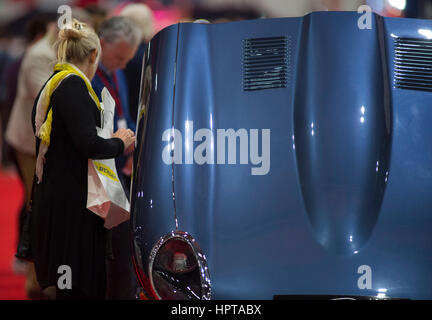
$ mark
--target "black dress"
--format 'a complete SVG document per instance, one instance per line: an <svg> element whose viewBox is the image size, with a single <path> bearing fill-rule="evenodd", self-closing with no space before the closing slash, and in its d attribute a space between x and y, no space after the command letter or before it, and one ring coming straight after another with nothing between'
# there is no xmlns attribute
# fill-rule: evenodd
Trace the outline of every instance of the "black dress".
<svg viewBox="0 0 432 320"><path fill-rule="evenodd" d="M89 297L104 299L106 282L105 259L105 232L103 219L86 209L87 187L88 159L100 159L113 158L122 154L124 146L119 138L104 139L97 136L96 126L100 126L101 117L96 105L89 94L84 81L80 77L72 75L62 81L51 97L50 107L53 111L53 116L50 146L45 156L46 160L44 167L42 182L36 186L33 201L31 236L32 255L34 262L38 281L42 288L56 286L59 278L65 272L58 268L63 265L69 266L72 274L72 289L79 290ZM34 124L36 103L33 108L32 119ZM38 153L40 141L38 138L35 146Z"/></svg>

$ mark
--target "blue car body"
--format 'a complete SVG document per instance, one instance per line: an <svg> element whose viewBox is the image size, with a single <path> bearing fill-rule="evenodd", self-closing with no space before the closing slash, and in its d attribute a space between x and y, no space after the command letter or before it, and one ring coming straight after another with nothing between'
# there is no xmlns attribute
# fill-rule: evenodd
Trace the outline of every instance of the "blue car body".
<svg viewBox="0 0 432 320"><path fill-rule="evenodd" d="M360 24L367 17L355 12L315 12L303 17L252 20L219 24L180 23L161 30L150 43L144 63L131 198L132 235L136 270L144 290L149 297L158 298L151 280L151 266L156 244L166 235L184 232L191 236L205 255L212 299L272 299L275 295L289 297L311 295L432 299L432 111L432 22L418 19L386 18L371 13L370 26ZM204 140L195 139L194 133L203 128L215 135L210 147L216 149L217 129L247 132L249 150L242 152L238 138L235 161L197 163L193 153ZM258 133L258 154L264 154L264 130L269 130L270 167L259 174L252 174L252 169L260 167L251 157L253 129ZM179 161L168 164L162 159L173 143L174 135L163 136L175 130L181 133L182 154L177 154Z"/></svg>

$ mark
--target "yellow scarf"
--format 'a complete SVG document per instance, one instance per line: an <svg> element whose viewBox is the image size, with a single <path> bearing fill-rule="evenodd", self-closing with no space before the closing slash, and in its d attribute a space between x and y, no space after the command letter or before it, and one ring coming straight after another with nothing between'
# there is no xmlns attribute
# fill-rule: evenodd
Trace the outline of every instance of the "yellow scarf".
<svg viewBox="0 0 432 320"><path fill-rule="evenodd" d="M41 93L37 106L36 113L36 135L40 138L42 143L49 147L50 143L50 137L52 126L52 107L49 111L45 121L45 116L49 106L52 94L55 90L65 78L73 74L77 75L83 79L90 95L96 104L99 110L101 110L101 105L99 100L88 79L79 69L72 65L67 63L57 64L54 67L54 71L59 71L49 80Z"/></svg>

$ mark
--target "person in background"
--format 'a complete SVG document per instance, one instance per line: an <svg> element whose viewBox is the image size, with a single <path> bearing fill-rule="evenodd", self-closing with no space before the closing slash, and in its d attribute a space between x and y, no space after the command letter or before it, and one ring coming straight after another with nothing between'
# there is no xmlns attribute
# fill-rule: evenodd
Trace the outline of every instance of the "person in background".
<svg viewBox="0 0 432 320"><path fill-rule="evenodd" d="M116 112L114 125L114 129L121 127L126 127L135 131L135 125L129 114L129 98L127 94L128 90L128 83L123 71L129 61L134 57L141 39L141 32L138 26L132 20L125 17L116 16L105 20L100 27L99 36L101 41L102 53L98 69L94 78L92 84L99 96L104 86L106 87L116 101Z"/></svg>
<svg viewBox="0 0 432 320"><path fill-rule="evenodd" d="M24 54L14 60L8 67L5 73L4 82L5 83L6 97L3 112L4 117L2 118L5 124L4 128L6 128L17 93L18 79L19 72ZM26 28L26 50L28 50L46 34L48 24L55 21L55 16L47 14L38 14L29 21ZM22 183L26 183L25 177L18 162L16 161L15 152L12 151L6 143L5 153L9 153L10 160L15 166ZM18 234L20 235L26 217L27 205L27 199L24 198L18 221ZM16 258L14 258L13 269L15 273L27 273L27 262ZM29 291L30 296L35 296L35 293Z"/></svg>
<svg viewBox="0 0 432 320"><path fill-rule="evenodd" d="M28 209L30 200L36 161L35 152L35 137L32 129L31 114L32 108L39 91L50 76L56 59L55 52L53 48L57 35L57 29L56 22L47 23L47 30L46 34L26 51L22 60L18 76L18 83L16 95L6 130L6 140L11 148L23 183L25 194L25 210ZM28 297L32 299L50 299L54 298L55 292L52 288L42 292L37 282L33 263L28 263L27 277L25 287Z"/></svg>
<svg viewBox="0 0 432 320"><path fill-rule="evenodd" d="M129 113L128 83L123 70L128 62L134 57L142 37L140 28L129 18L117 16L105 20L100 27L99 32L102 51L99 66L91 84L100 99L102 89L106 87L116 102L114 121L114 130L121 128L128 128L135 132L135 124ZM129 242L129 220L110 230L108 234L107 285L107 299L134 299L138 285L131 261ZM116 158L116 165L119 178L129 198L130 174L131 170L125 167L133 156L133 146L126 152L126 156Z"/></svg>
<svg viewBox="0 0 432 320"><path fill-rule="evenodd" d="M114 131L118 128L127 128L135 131L136 125L129 112L130 108L128 92L128 85L126 77L123 71L126 65L135 55L142 36L139 28L132 20L125 17L115 16L104 21L100 27L99 36L101 40L102 54L98 69L92 83L96 93L100 96L102 89L106 87L114 99L116 104L114 122ZM132 149L126 156L116 159L116 164L120 179L127 195L129 193L130 177L131 168L125 167L129 163L128 159L132 157Z"/></svg>
<svg viewBox="0 0 432 320"><path fill-rule="evenodd" d="M6 90L7 78L5 77L7 69L10 64L13 60L7 49L7 41L8 43L7 33L2 26L0 28L0 166L6 163L8 159L7 149L7 145L4 140L4 134L7 122L9 115L9 111L7 107L7 94Z"/></svg>
<svg viewBox="0 0 432 320"><path fill-rule="evenodd" d="M8 121L10 117L10 113L12 109L14 101L16 97L18 81L18 76L23 57L24 56L19 56L10 63L5 70L2 81L5 92L4 103L0 112L2 116L2 129L4 135L6 130ZM53 15L45 14L37 14L27 23L25 36L26 40L25 46L27 51L31 47L45 35L47 31L47 25L55 19ZM9 155L10 151L7 144L3 148L3 153L5 157L3 160L9 160ZM8 164L3 161L3 165Z"/></svg>
<svg viewBox="0 0 432 320"><path fill-rule="evenodd" d="M122 154L135 140L133 132L127 129L118 129L109 140L98 137L96 128L101 126L101 107L100 102L90 83L96 71L101 51L100 41L94 30L85 24L74 19L72 26L63 28L59 31L58 40L56 44L58 63L53 67L54 72L43 87L34 103L32 114L33 129L37 137L36 142L37 157L36 162L36 172L37 182L34 193L31 230L31 252L34 262L38 281L42 288L56 285L56 300L104 299L106 290L105 239L106 233L103 219L87 209L88 159L101 159L114 158ZM68 278L64 282L59 281L63 274ZM66 284L65 289L59 283Z"/></svg>
<svg viewBox="0 0 432 320"><path fill-rule="evenodd" d="M142 39L136 54L129 62L124 70L128 82L130 115L132 119L136 124L138 108L140 88L142 67L143 59L148 43L154 35L154 27L153 14L151 10L147 5L139 3L133 3L127 5L121 10L120 15L131 19L141 28L142 34Z"/></svg>

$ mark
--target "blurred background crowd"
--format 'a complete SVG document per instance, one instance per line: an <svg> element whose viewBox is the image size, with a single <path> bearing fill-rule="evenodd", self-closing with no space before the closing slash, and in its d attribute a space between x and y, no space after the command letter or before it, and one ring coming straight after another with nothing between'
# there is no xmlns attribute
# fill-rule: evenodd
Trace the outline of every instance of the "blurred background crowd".
<svg viewBox="0 0 432 320"><path fill-rule="evenodd" d="M29 298L43 298L35 285L34 274L29 273L27 264L13 258L13 253L16 249L16 240L23 222L19 219L27 209L34 170L34 138L29 121L32 106L37 94L52 72L50 61L55 59L53 40L56 36L58 21L61 15L58 10L63 4L72 7L72 17L91 25L100 35L102 46L102 58L99 70L92 84L95 88L106 86L113 89L112 95L118 98L118 103L123 109L115 125L134 129L137 110L142 58L147 44L156 33L167 26L180 22L191 22L202 18L212 23L219 23L249 19L302 16L313 11L357 11L360 6L369 5L372 10L384 16L432 19L432 0L150 0L132 1L110 0L0 0L0 276L0 298L11 297L10 275L27 274L24 282L17 282L24 287L23 291ZM123 255L115 248L127 246L127 225L123 231L113 235L112 241L121 243L112 247L114 257ZM132 20L138 29L139 43L127 40L130 26L122 20L108 20L119 16ZM131 157L126 157L117 164L125 180L123 185L128 186L131 172ZM112 284L113 298L130 298L135 292L120 292L126 282ZM119 274L134 287L132 270L121 270L121 266L113 266L112 274ZM123 42L109 40L118 28L124 29ZM20 197L14 197L16 181L22 186ZM18 202L14 207L8 205L11 200ZM6 219L9 214L16 223ZM128 260L129 256L122 256L123 262Z"/></svg>
<svg viewBox="0 0 432 320"><path fill-rule="evenodd" d="M48 30L50 23L55 23L59 17L58 8L65 4L73 8L73 17L91 24L97 32L103 20L116 15L120 15L125 6L131 3L139 3L144 4L148 7L150 14L146 17L136 13L136 17L143 30L143 42L147 42L160 30L172 24L180 22L191 22L197 19L205 19L213 23L217 23L236 20L280 17L301 16L313 11L355 11L362 5L367 4L376 12L385 16L420 18L432 18L432 0L150 0L132 1L110 0L0 0L0 7L0 147L0 162L3 167L13 164L10 160L8 146L5 140L5 133L17 91L17 81L21 60L25 51L43 37ZM131 117L134 118L135 114L132 110ZM137 102L132 99L131 105ZM138 53L144 52L140 49Z"/></svg>

